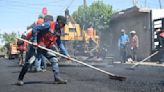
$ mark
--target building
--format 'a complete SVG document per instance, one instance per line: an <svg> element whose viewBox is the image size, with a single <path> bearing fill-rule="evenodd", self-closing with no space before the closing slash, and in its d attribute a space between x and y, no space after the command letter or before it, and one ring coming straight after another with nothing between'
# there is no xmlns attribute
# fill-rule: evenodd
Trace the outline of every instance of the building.
<svg viewBox="0 0 164 92"><path fill-rule="evenodd" d="M129 8L128 9L117 12L116 13L112 15L110 25L110 48L109 48L110 50L116 58L119 56L118 43L118 38L120 34L121 30L121 29L125 29L127 34L130 36L130 31L135 30L137 34L139 37L139 45L138 57L140 60L150 55L153 51L154 45L153 22L155 20L163 17L164 19L164 13L161 12L164 12L164 9L154 9L140 8L136 6Z"/></svg>

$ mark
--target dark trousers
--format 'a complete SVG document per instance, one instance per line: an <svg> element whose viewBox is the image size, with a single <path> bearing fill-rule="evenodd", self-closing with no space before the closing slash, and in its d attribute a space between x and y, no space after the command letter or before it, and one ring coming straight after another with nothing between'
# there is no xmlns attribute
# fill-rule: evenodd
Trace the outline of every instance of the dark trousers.
<svg viewBox="0 0 164 92"><path fill-rule="evenodd" d="M159 57L158 55L159 61L158 59L159 63L163 63L164 61L164 47L162 48L160 48L158 53Z"/></svg>
<svg viewBox="0 0 164 92"><path fill-rule="evenodd" d="M25 51L24 50L20 50L19 55L19 65L25 64L24 63Z"/></svg>
<svg viewBox="0 0 164 92"><path fill-rule="evenodd" d="M134 48L132 49L131 50L131 56L133 61L137 61L137 49L139 48Z"/></svg>
<svg viewBox="0 0 164 92"><path fill-rule="evenodd" d="M29 50L26 55L26 60L24 61L26 61L24 66L23 66L18 78L18 80L23 80L26 73L27 73L28 69L35 60L37 57L41 57L41 55L43 55L51 62L53 71L54 73L54 78L59 77L59 73L58 60L55 55L48 52L44 50L40 49L34 49L31 45L29 49Z"/></svg>
<svg viewBox="0 0 164 92"><path fill-rule="evenodd" d="M124 48L120 48L121 61L123 63L125 63L127 59L127 48L125 46Z"/></svg>
<svg viewBox="0 0 164 92"><path fill-rule="evenodd" d="M30 57L32 59L34 55L34 60L35 60L36 55L37 53L36 54L36 49L35 49L31 46L30 45L29 51L26 53L25 62L24 66L23 66L18 78L18 80L23 80L24 78L24 76L27 72L29 67L31 67L33 62L34 62L34 61L30 61Z"/></svg>

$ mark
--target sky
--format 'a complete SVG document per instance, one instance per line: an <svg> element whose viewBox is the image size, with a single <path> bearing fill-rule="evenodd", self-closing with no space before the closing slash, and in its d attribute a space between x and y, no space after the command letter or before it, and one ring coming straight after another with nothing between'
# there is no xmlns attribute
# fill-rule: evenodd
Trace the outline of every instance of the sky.
<svg viewBox="0 0 164 92"><path fill-rule="evenodd" d="M33 23L37 18L39 14L41 14L42 9L43 7L47 7L48 11L48 14L50 14L54 16L60 15L64 15L64 12L66 8L68 8L70 12L71 13L72 13L77 10L79 5L83 5L83 0L0 0L0 33L9 32L17 32L22 33L25 31L27 26ZM123 10L127 8L129 8L133 6L133 0L101 0L106 4L112 5L113 9L118 11ZM159 8L159 0L144 0L138 0L138 4L140 7L144 7L146 6L150 8ZM92 3L97 0L86 0L88 6L92 4ZM161 3L164 4L164 0L161 0ZM164 7L163 4L162 7ZM145 1L146 1L146 5L145 2Z"/></svg>

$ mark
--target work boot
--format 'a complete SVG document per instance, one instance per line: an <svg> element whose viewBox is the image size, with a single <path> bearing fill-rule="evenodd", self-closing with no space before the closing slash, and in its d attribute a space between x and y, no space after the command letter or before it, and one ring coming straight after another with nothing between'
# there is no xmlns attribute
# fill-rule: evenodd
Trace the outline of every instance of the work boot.
<svg viewBox="0 0 164 92"><path fill-rule="evenodd" d="M54 83L55 84L67 84L67 80L63 80L62 78L55 78Z"/></svg>
<svg viewBox="0 0 164 92"><path fill-rule="evenodd" d="M24 82L22 80L18 80L17 85L19 86L23 86Z"/></svg>

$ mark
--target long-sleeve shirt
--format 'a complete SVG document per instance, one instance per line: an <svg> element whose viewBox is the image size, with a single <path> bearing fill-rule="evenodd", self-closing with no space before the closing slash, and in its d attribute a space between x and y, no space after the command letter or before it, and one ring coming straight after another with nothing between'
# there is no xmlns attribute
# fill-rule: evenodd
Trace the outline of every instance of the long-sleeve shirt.
<svg viewBox="0 0 164 92"><path fill-rule="evenodd" d="M34 42L38 42L39 41L42 36L43 38L43 34L44 35L48 32L50 32L50 26L51 28L50 22L46 22L44 23L39 25L33 26L32 33L32 41ZM57 37L56 35L52 35L58 39L56 40L55 40L61 53L65 55L68 55L68 53L63 44L61 40L59 35ZM55 30L54 28L55 32L58 32L58 34L62 33L61 32L61 30L58 23L56 21L55 26ZM49 38L44 38L47 39L51 39ZM44 44L47 42L43 42Z"/></svg>
<svg viewBox="0 0 164 92"><path fill-rule="evenodd" d="M127 34L122 34L119 36L118 43L118 47L121 48L125 48L125 47L129 41L129 38Z"/></svg>
<svg viewBox="0 0 164 92"><path fill-rule="evenodd" d="M130 44L131 48L138 48L139 46L139 42L138 37L139 36L135 35L131 37L130 40Z"/></svg>

